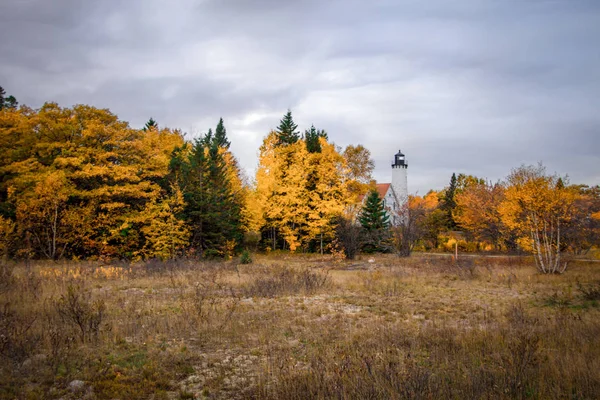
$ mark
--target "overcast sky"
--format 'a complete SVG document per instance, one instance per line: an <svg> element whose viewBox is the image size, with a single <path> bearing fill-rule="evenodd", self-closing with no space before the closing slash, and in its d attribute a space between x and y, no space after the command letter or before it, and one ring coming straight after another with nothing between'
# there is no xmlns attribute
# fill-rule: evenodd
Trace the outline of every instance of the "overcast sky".
<svg viewBox="0 0 600 400"><path fill-rule="evenodd" d="M376 163L375 177L380 181L390 181L392 156L401 148L409 163L409 191L421 193L446 186L453 171L496 180L505 177L513 167L542 161L550 172L569 175L573 183L600 184L600 0L418 0L408 1L320 0L163 0L93 1L67 0L1 0L0 9L0 85L22 103L38 108L47 100L66 106L82 103L107 108L137 129L152 116L160 125L184 130L191 138L211 128L223 116L234 153L251 176L255 170L259 145L268 131L274 128L289 107L302 130L314 125L327 131L336 145L362 144L370 150Z"/></svg>

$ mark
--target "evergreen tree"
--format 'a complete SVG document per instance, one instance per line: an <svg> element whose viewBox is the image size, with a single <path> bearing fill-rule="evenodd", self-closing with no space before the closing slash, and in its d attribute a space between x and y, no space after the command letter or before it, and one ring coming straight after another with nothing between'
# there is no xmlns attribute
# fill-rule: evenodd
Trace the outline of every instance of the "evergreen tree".
<svg viewBox="0 0 600 400"><path fill-rule="evenodd" d="M456 207L455 196L458 184L456 174L453 172L448 188L445 190L440 209L441 208L446 215L447 223L446 222L447 228L451 230L456 228L456 223L453 216L453 213Z"/></svg>
<svg viewBox="0 0 600 400"><path fill-rule="evenodd" d="M184 212L191 235L190 244L203 256L229 256L242 239L242 228L241 217L242 199L234 192L231 177L225 157L226 152L219 145L211 130L202 138L196 140L189 154L187 162L181 163L175 160L170 164L174 167L183 166L183 174L181 184L186 205ZM221 139L228 140L224 135Z"/></svg>
<svg viewBox="0 0 600 400"><path fill-rule="evenodd" d="M369 193L365 201L359 220L363 228L367 231L374 231L387 228L389 227L389 216L384 206L383 199L381 199L377 190L373 189Z"/></svg>
<svg viewBox="0 0 600 400"><path fill-rule="evenodd" d="M210 127L207 133L201 140L202 145L208 148L209 147L212 145L214 138L214 136L211 128L210 130Z"/></svg>
<svg viewBox="0 0 600 400"><path fill-rule="evenodd" d="M190 230L190 244L192 248L199 248L201 253L205 247L204 232L204 226L205 216L209 204L206 194L206 181L205 181L207 166L206 156L202 139L196 139L191 150L187 156L187 160L182 158L186 156L183 151L174 153L174 158L171 162L171 168L181 168L181 175L179 184L182 189L185 202L184 215Z"/></svg>
<svg viewBox="0 0 600 400"><path fill-rule="evenodd" d="M143 131L158 130L158 125L156 121L151 117L146 123L143 129Z"/></svg>
<svg viewBox="0 0 600 400"><path fill-rule="evenodd" d="M6 92L5 91L1 86L0 89L0 110L5 109L16 109L18 105L18 102L15 97L11 95L6 97L5 96Z"/></svg>
<svg viewBox="0 0 600 400"><path fill-rule="evenodd" d="M221 117L216 128L215 133L214 139L217 145L218 146L227 149L229 149L230 145L230 143L227 138L226 134L226 130L224 126L223 120Z"/></svg>
<svg viewBox="0 0 600 400"><path fill-rule="evenodd" d="M318 130L312 125L310 130L305 130L305 140L307 149L309 153L321 153L321 146L319 140L320 136L327 140L328 138L327 132L323 130Z"/></svg>
<svg viewBox="0 0 600 400"><path fill-rule="evenodd" d="M14 96L10 95L4 101L4 106L5 108L16 109L18 105L18 102Z"/></svg>
<svg viewBox="0 0 600 400"><path fill-rule="evenodd" d="M289 109L280 122L280 124L276 131L278 138L278 145L287 145L295 143L299 140L300 136L298 131L296 131L298 126L294 123L291 111Z"/></svg>
<svg viewBox="0 0 600 400"><path fill-rule="evenodd" d="M376 189L372 189L368 194L364 205L360 215L359 220L364 232L364 243L363 250L366 252L387 251L389 247L388 241L389 237L389 216L385 208L384 203Z"/></svg>

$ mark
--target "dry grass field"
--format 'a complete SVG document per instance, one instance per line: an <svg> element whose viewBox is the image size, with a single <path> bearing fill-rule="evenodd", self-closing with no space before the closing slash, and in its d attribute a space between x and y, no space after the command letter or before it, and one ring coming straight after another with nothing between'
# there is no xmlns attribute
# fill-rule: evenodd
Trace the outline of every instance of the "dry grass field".
<svg viewBox="0 0 600 400"><path fill-rule="evenodd" d="M254 256L254 264L181 262L132 265L88 263L36 263L4 267L0 283L0 399L60 398L65 399L221 399L240 398L279 399L335 398L340 399L522 399L600 399L600 263L573 262L564 276L539 275L528 258L463 258L457 265L448 257L415 255L406 260L391 255L340 262L327 257L278 255Z"/></svg>

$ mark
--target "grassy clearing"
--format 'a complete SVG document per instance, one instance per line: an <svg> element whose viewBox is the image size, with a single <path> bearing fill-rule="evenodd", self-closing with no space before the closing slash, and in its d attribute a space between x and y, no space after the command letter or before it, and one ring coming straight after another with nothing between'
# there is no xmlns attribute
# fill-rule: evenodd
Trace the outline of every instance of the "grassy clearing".
<svg viewBox="0 0 600 400"><path fill-rule="evenodd" d="M587 399L600 398L600 299L600 266L577 261L564 276L539 275L528 258L468 258L455 265L450 258L418 255L405 260L386 255L344 263L316 256L253 256L253 264L176 262L138 265L104 265L88 263L16 265L5 268L0 280L0 398L137 398L141 399L232 398L287 399L324 398L425 398L478 398Z"/></svg>

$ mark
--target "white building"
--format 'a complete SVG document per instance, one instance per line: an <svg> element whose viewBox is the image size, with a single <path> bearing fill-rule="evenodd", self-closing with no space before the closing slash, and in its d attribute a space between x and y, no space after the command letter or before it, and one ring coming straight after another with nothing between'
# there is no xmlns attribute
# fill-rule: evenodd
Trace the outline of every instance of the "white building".
<svg viewBox="0 0 600 400"><path fill-rule="evenodd" d="M383 183L377 184L377 189L381 198L383 198L385 206L390 217L390 222L393 226L397 226L407 221L408 215L408 209L407 205L408 201L407 170L408 165L406 162L405 155L399 150L394 157L394 161L392 165L392 176L391 183Z"/></svg>

